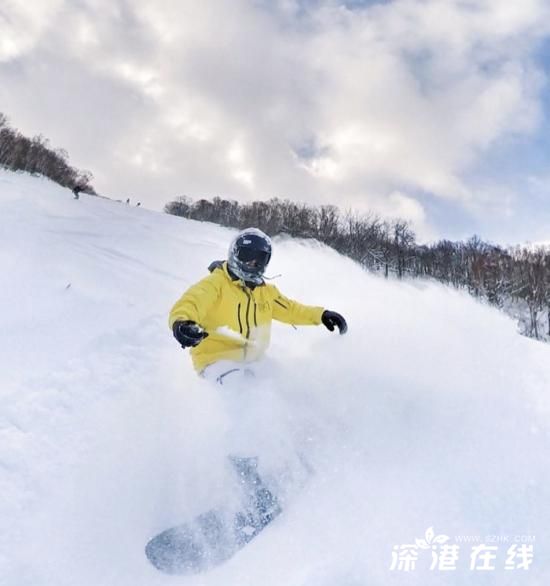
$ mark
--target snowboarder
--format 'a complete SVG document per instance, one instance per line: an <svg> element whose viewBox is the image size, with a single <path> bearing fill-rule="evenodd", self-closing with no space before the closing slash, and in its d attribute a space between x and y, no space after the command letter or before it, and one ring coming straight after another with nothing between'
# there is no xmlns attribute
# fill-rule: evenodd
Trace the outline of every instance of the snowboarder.
<svg viewBox="0 0 550 586"><path fill-rule="evenodd" d="M177 341L185 348L189 348L195 369L204 377L222 384L226 383L228 378L234 379L249 375L255 371L253 366L263 355L269 344L272 319L294 325L325 325L331 332L338 328L341 335L347 332L346 320L339 313L315 306L304 305L286 297L274 285L265 283L264 274L272 255L272 245L269 237L257 228L249 228L240 232L230 244L227 261L214 261L209 267L210 274L188 289L172 308L169 318L169 324Z"/></svg>
<svg viewBox="0 0 550 586"><path fill-rule="evenodd" d="M264 273L271 257L272 249L270 238L258 229L250 228L239 233L230 244L227 261L214 261L209 267L210 274L188 289L171 309L169 323L175 337L183 348L190 348L193 364L200 375L221 385L236 385L238 390L240 379L254 374L254 365L263 355L269 344L272 319L295 325L325 325L331 332L337 327L341 335L347 331L346 320L339 314L320 307L303 305L286 297L273 285L264 283ZM258 457L250 457L247 442L243 453L234 450L236 444L230 440L228 444L230 462L237 475L243 490L242 510L225 513L213 510L199 516L193 521L166 530L149 541L146 548L147 558L159 569L168 573L184 573L200 571L214 566L231 557L283 511L277 496L258 473ZM240 433L249 434L242 402L237 410L232 409L236 425ZM223 393L226 399L232 394Z"/></svg>

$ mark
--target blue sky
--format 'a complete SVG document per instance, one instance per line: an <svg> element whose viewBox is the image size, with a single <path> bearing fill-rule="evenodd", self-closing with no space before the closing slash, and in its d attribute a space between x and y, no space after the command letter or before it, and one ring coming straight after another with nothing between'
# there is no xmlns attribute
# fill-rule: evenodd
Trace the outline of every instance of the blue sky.
<svg viewBox="0 0 550 586"><path fill-rule="evenodd" d="M490 240L505 243L550 240L549 110L550 8L545 0L506 2L502 0L398 0L390 1L286 0L182 1L44 0L38 5L12 0L0 7L0 108L23 133L47 135L54 146L67 148L75 165L93 171L98 192L112 197L142 201L142 205L161 210L166 201L183 194L199 197L221 195L244 201L278 196L314 203L328 203L410 220L421 240L464 238L476 233Z"/></svg>

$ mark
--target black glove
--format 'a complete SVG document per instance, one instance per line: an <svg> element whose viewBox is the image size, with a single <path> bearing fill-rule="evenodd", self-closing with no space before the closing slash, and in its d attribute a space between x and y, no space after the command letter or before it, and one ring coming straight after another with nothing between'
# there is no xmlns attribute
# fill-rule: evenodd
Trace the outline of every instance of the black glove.
<svg viewBox="0 0 550 586"><path fill-rule="evenodd" d="M333 311L325 310L322 315L321 319L323 324L332 332L337 327L341 336L347 332L347 325L346 321L343 316L338 313Z"/></svg>
<svg viewBox="0 0 550 586"><path fill-rule="evenodd" d="M173 332L174 336L181 345L184 348L197 346L208 335L201 326L192 321L176 321L173 326Z"/></svg>

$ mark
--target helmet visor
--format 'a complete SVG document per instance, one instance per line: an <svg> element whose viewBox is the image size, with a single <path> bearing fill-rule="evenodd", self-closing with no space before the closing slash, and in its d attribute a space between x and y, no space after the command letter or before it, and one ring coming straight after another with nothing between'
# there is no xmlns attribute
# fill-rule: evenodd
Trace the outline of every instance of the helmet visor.
<svg viewBox="0 0 550 586"><path fill-rule="evenodd" d="M253 267L265 267L269 261L270 253L268 252L251 248L241 247L237 253L237 257L239 261L248 266Z"/></svg>

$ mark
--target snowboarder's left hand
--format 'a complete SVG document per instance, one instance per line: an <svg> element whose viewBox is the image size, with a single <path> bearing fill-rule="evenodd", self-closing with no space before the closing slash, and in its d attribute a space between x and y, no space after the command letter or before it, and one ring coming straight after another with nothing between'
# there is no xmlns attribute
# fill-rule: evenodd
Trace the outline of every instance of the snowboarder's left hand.
<svg viewBox="0 0 550 586"><path fill-rule="evenodd" d="M322 315L321 319L323 324L332 332L337 327L341 336L347 332L347 325L346 321L343 316L338 313L333 311L325 310Z"/></svg>

